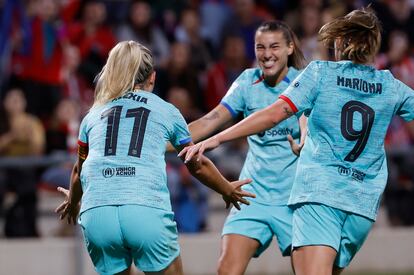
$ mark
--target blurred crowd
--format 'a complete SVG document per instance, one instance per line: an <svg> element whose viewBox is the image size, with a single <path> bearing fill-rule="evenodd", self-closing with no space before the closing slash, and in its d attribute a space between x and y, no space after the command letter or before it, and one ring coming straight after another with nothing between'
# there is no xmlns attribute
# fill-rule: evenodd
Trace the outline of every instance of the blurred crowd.
<svg viewBox="0 0 414 275"><path fill-rule="evenodd" d="M111 48L120 40L136 40L150 48L155 55L157 76L155 93L175 105L190 123L217 105L231 84L244 69L255 66L254 45L254 34L257 27L265 20L277 19L286 21L299 37L301 47L308 62L317 59L332 60L332 51L319 43L317 37L318 30L327 21L370 3L383 23L383 40L381 50L374 63L377 68L390 70L398 78L414 89L414 1L406 0L360 1L316 0L150 0L1 0L0 5L0 152L1 158L34 156L49 157L57 154L76 155L78 126L93 101L95 76L99 73ZM30 237L39 235L36 225L37 211L37 191L39 187L68 186L72 162L70 160L46 167L37 167L35 162L27 167L0 167L0 214L5 220L4 236L12 237ZM414 128L395 118L385 141L389 157L390 176L384 202L390 223L394 225L414 225ZM167 157L168 182L180 232L198 232L208 229L208 191L184 169L181 163ZM211 155L224 175L231 179L237 178L246 152L246 143L242 140L227 145ZM2 207L4 198L10 192L17 194L14 203L6 208Z"/></svg>

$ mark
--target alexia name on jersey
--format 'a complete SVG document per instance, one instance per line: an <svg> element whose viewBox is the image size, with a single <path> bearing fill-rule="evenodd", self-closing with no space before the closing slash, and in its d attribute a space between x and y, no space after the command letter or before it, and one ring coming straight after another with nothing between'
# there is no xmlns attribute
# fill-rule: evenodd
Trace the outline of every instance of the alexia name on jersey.
<svg viewBox="0 0 414 275"><path fill-rule="evenodd" d="M138 95L137 94L132 92L129 92L124 95L120 97L113 99L112 102L114 102L121 99L129 99L133 100L137 102L141 102L147 104L148 99L145 97Z"/></svg>

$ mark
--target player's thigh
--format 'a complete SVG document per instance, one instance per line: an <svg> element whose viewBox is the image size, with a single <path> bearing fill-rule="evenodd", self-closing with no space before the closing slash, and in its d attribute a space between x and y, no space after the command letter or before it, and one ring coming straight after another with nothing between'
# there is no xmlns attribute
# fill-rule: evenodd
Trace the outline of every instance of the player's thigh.
<svg viewBox="0 0 414 275"><path fill-rule="evenodd" d="M145 272L159 272L167 268L180 254L180 249L178 241L178 234L173 212L155 208L136 205L125 205L121 207L120 216L120 221L122 226L122 230L126 245L129 247L135 264L139 269Z"/></svg>
<svg viewBox="0 0 414 275"><path fill-rule="evenodd" d="M236 234L227 234L222 237L221 246L221 258L233 262L239 261L244 262L249 261L253 257L260 245L260 243L255 239L250 238L242 235Z"/></svg>
<svg viewBox="0 0 414 275"><path fill-rule="evenodd" d="M90 209L82 213L79 218L79 223L82 229L86 246L89 254L96 269L101 274L115 274L123 271L130 267L132 261L130 253L124 245L122 233L119 222L118 207L116 206L103 206Z"/></svg>
<svg viewBox="0 0 414 275"><path fill-rule="evenodd" d="M233 207L223 226L222 236L231 235L236 235L243 236L247 239L255 240L257 242L251 242L259 245L254 253L253 257L257 257L268 247L272 240L274 234L269 224L269 215L263 208L263 206L253 202L249 205L241 205L241 211L238 210ZM231 242L231 246L227 245L229 248L233 247L233 242Z"/></svg>
<svg viewBox="0 0 414 275"><path fill-rule="evenodd" d="M303 274L304 271L309 274L324 274L328 271L331 275L336 256L339 249L341 238L342 226L347 216L346 212L322 204L312 203L305 203L294 207L292 226L292 239L293 255L292 253L294 267L296 274Z"/></svg>
<svg viewBox="0 0 414 275"><path fill-rule="evenodd" d="M311 246L305 246L297 247L293 250L292 255L292 260L294 268L295 274L298 275L306 274L307 275L331 275L333 270L333 264L335 260L337 254L336 250L329 246L309 245Z"/></svg>
<svg viewBox="0 0 414 275"><path fill-rule="evenodd" d="M232 275L237 274L244 274L250 260L253 257L260 246L260 243L255 239L250 238L242 235L236 234L227 234L222 237L221 248L221 254L219 259L218 270L218 274Z"/></svg>
<svg viewBox="0 0 414 275"><path fill-rule="evenodd" d="M362 246L366 239L374 223L374 221L362 216L350 213L349 213L344 223L343 228L341 234L341 241L340 246L338 251L338 255L335 262L335 266L342 269L349 265L351 261L356 254Z"/></svg>

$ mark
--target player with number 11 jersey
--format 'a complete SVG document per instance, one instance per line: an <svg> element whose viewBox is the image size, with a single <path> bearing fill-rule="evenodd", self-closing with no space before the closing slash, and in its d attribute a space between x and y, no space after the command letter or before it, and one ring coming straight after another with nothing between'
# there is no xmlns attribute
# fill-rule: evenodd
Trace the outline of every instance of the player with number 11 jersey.
<svg viewBox="0 0 414 275"><path fill-rule="evenodd" d="M175 147L192 141L185 120L176 108L171 104L164 101L152 92L141 91L129 92L119 98L113 100L105 105L93 108L82 121L80 129L79 141L89 146L88 156L82 166L81 181L84 192L81 213L95 206L121 204L136 204L171 211L169 192L166 184L165 151L167 141L171 141ZM111 190L117 190L116 194Z"/></svg>

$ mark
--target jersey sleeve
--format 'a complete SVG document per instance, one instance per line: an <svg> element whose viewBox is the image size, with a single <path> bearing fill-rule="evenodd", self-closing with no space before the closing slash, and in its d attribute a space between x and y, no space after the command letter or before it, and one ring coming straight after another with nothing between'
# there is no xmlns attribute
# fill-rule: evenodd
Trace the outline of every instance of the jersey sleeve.
<svg viewBox="0 0 414 275"><path fill-rule="evenodd" d="M88 142L88 119L88 115L86 115L83 119L80 125L79 131L78 144L78 155L81 159L85 160L88 154L88 147L89 149Z"/></svg>
<svg viewBox="0 0 414 275"><path fill-rule="evenodd" d="M186 144L192 141L192 139L186 122L184 118L178 110L178 109L174 108L172 111L172 116L171 116L173 127L173 132L171 136L171 142L174 147L177 147L181 145Z"/></svg>
<svg viewBox="0 0 414 275"><path fill-rule="evenodd" d="M311 62L295 79L289 86L282 94L279 98L287 102L295 113L299 112L300 113L304 112L305 114L309 114L313 107L318 92L317 85L317 81L320 76L320 72L319 64L315 62Z"/></svg>
<svg viewBox="0 0 414 275"><path fill-rule="evenodd" d="M402 117L405 121L409 121L414 120L414 90L413 90L409 87L400 81L395 79L396 83L396 90L400 95L400 99L398 108L396 114Z"/></svg>
<svg viewBox="0 0 414 275"><path fill-rule="evenodd" d="M245 101L243 97L245 84L244 86L243 83L243 75L241 75L232 83L231 87L230 87L220 103L221 104L228 109L228 110L231 114L233 118L238 116L239 113L243 112L243 111L245 107Z"/></svg>
<svg viewBox="0 0 414 275"><path fill-rule="evenodd" d="M88 144L88 115L84 117L80 125L79 132L78 140L83 143L86 144Z"/></svg>

